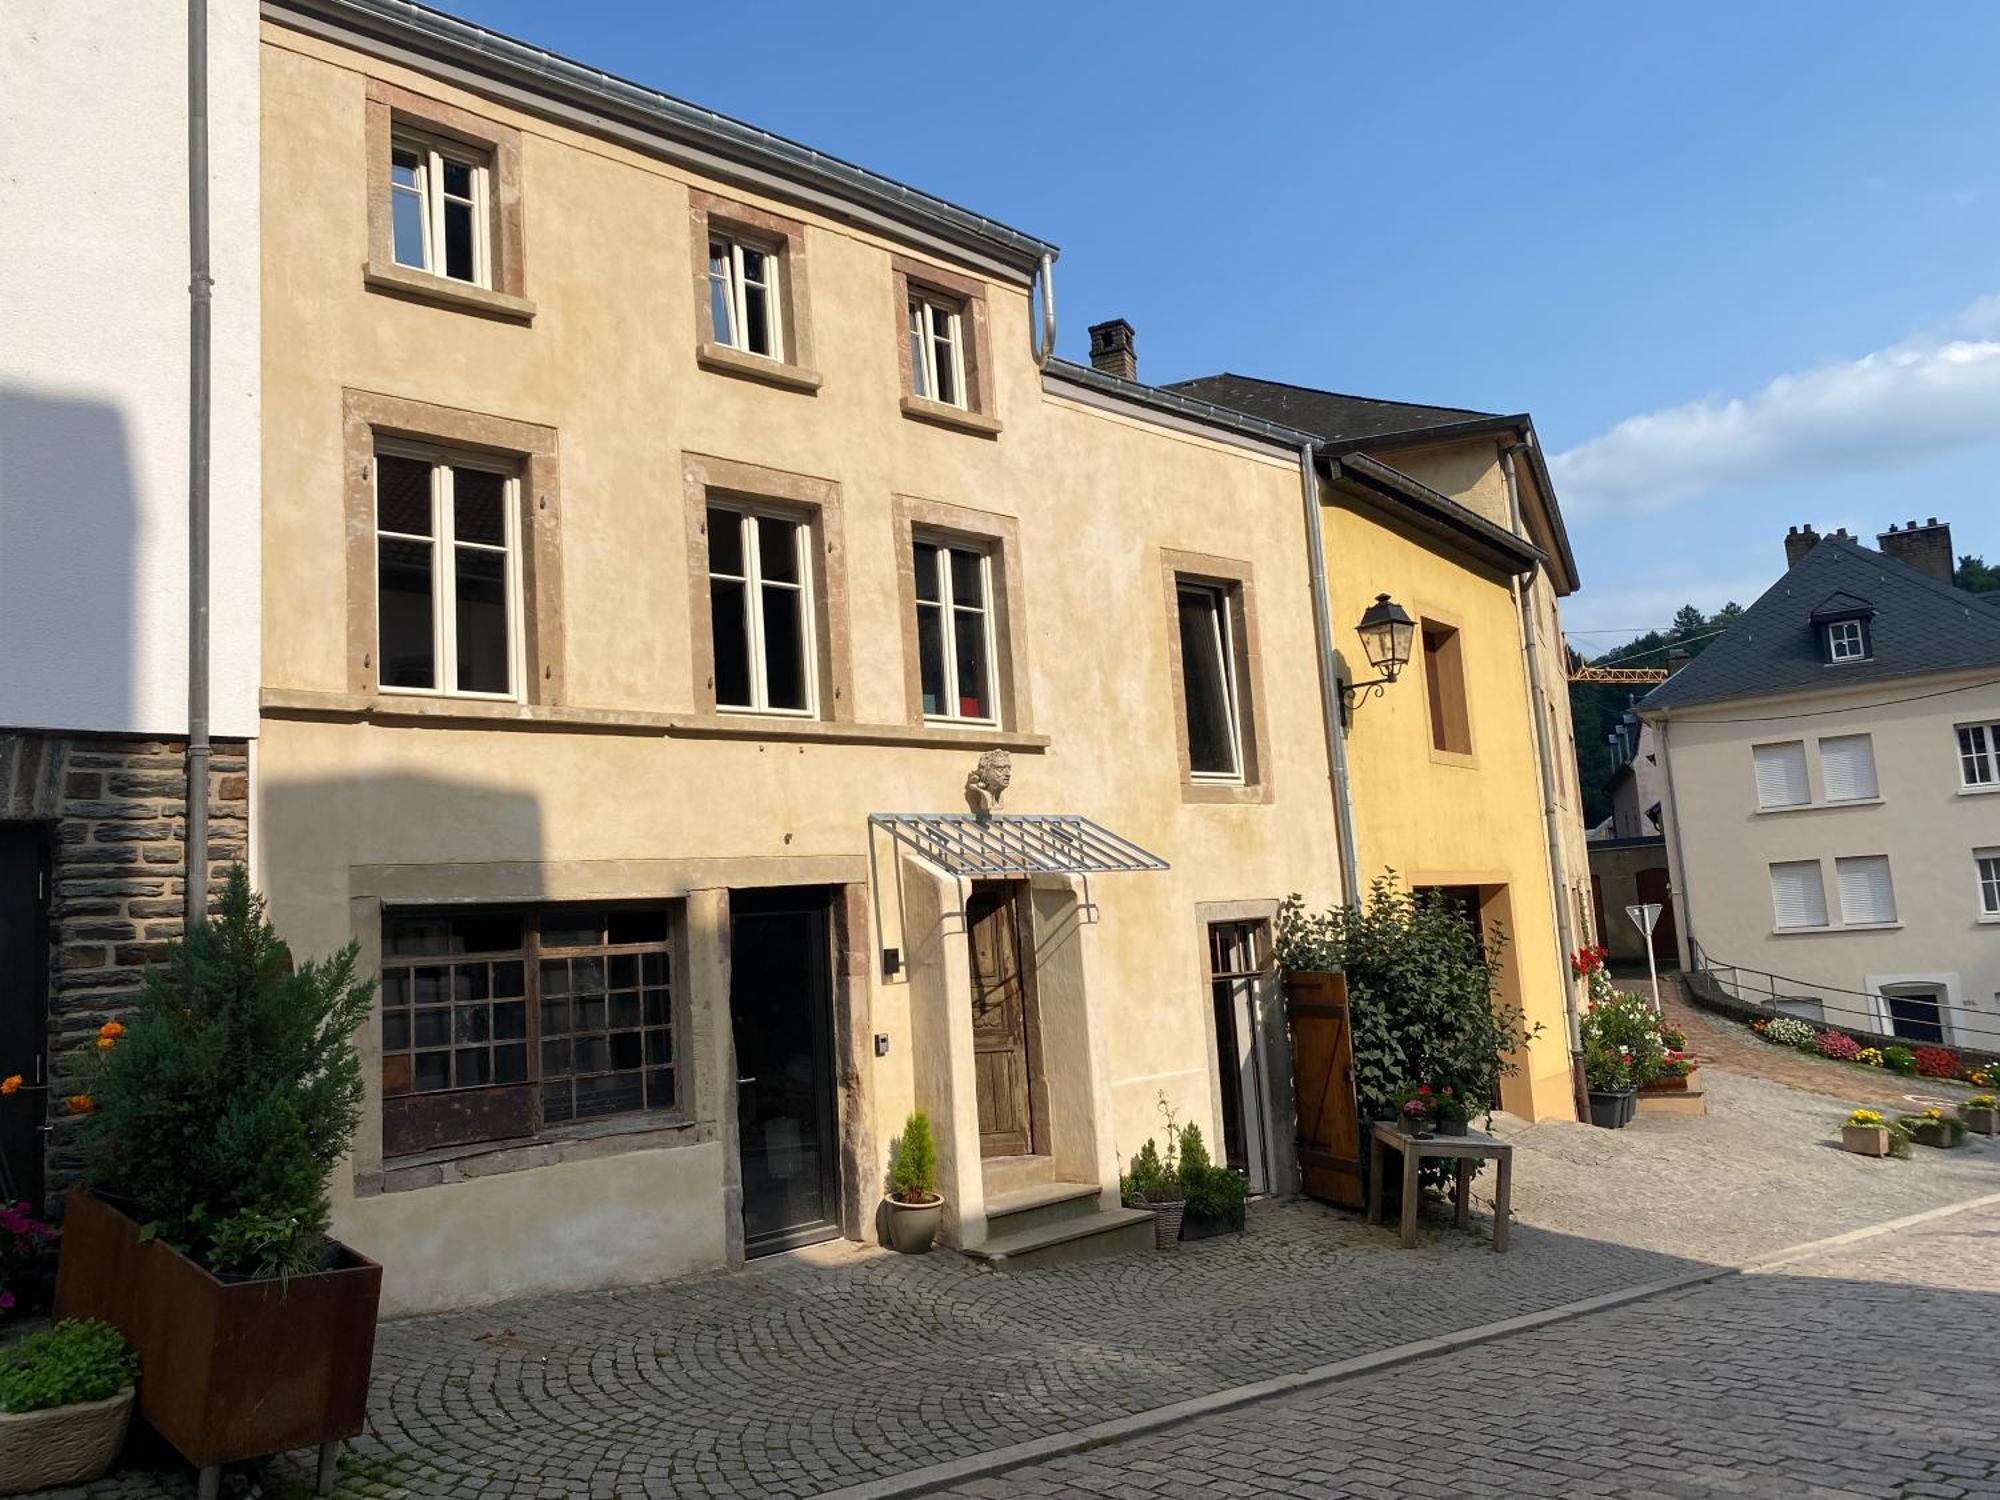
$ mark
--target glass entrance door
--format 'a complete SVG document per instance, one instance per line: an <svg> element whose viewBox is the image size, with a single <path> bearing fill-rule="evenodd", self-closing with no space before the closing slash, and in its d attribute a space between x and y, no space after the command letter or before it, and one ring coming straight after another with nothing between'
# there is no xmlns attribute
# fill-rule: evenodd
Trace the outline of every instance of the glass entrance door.
<svg viewBox="0 0 2000 1500"><path fill-rule="evenodd" d="M746 1255L755 1256L835 1237L839 1234L828 921L825 901L741 891L732 895L731 1013L736 1058L739 1139Z"/></svg>

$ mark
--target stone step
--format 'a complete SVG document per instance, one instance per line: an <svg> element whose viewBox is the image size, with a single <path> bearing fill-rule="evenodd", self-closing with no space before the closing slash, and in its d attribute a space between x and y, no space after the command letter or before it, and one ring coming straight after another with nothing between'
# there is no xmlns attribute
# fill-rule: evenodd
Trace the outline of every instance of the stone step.
<svg viewBox="0 0 2000 1500"><path fill-rule="evenodd" d="M988 1239L984 1244L964 1251L967 1256L999 1270L1034 1269L1155 1248L1153 1215L1149 1210L1119 1209L1101 1210Z"/></svg>
<svg viewBox="0 0 2000 1500"><path fill-rule="evenodd" d="M1682 1091L1649 1093L1641 1090L1636 1099L1636 1113L1677 1116L1702 1116L1707 1113L1704 1090L1697 1088Z"/></svg>
<svg viewBox="0 0 2000 1500"><path fill-rule="evenodd" d="M1050 1182L1030 1185L999 1194L989 1193L985 1201L989 1236L1011 1235L1020 1231L1088 1216L1097 1210L1102 1189L1095 1183Z"/></svg>
<svg viewBox="0 0 2000 1500"><path fill-rule="evenodd" d="M983 1182L987 1199L1013 1193L1032 1186L1051 1183L1055 1180L1054 1159L1047 1155L1022 1155L985 1158L981 1164Z"/></svg>

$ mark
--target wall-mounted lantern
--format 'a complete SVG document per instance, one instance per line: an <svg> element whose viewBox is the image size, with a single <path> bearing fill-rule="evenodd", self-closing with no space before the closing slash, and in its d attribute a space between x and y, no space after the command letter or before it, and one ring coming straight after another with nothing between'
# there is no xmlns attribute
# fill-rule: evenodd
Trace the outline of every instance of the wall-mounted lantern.
<svg viewBox="0 0 2000 1500"><path fill-rule="evenodd" d="M1356 627L1369 663L1380 675L1372 679L1345 684L1343 688L1343 706L1351 710L1360 695L1371 688L1378 697L1386 684L1394 683L1410 660L1416 625L1411 616L1386 593L1380 593L1364 613Z"/></svg>

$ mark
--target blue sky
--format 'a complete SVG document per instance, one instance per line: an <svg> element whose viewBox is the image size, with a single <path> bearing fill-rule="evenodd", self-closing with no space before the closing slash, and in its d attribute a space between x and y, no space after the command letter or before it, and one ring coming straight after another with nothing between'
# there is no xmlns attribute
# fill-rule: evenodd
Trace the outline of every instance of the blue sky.
<svg viewBox="0 0 2000 1500"><path fill-rule="evenodd" d="M844 156L1058 243L1062 353L1083 358L1086 323L1121 315L1136 325L1143 378L1161 382L1227 369L1364 394L1533 414L1554 466L1586 585L1564 611L1572 629L1615 632L1663 623L1678 603L1748 602L1779 573L1786 524L1845 525L1868 541L1891 522L1936 515L1952 523L1957 548L2000 560L2000 7L1991 4L1321 5L1076 4L1018 9L767 3L755 9L593 0L446 0L454 12Z"/></svg>

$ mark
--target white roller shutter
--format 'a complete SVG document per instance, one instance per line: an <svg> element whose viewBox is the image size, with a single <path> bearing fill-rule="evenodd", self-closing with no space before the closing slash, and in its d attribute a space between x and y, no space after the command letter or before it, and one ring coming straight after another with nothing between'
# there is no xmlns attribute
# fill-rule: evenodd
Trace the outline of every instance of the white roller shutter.
<svg viewBox="0 0 2000 1500"><path fill-rule="evenodd" d="M1810 801L1803 741L1755 746L1754 751L1758 804L1761 809L1803 805Z"/></svg>
<svg viewBox="0 0 2000 1500"><path fill-rule="evenodd" d="M1827 910L1820 864L1816 861L1774 863L1769 867L1775 923L1779 929L1824 927L1828 925Z"/></svg>
<svg viewBox="0 0 2000 1500"><path fill-rule="evenodd" d="M1823 795L1828 802L1874 799L1879 795L1870 734L1821 739L1820 746Z"/></svg>
<svg viewBox="0 0 2000 1500"><path fill-rule="evenodd" d="M1889 863L1886 856L1877 855L1836 859L1836 867L1843 925L1853 925L1894 922L1896 918Z"/></svg>

